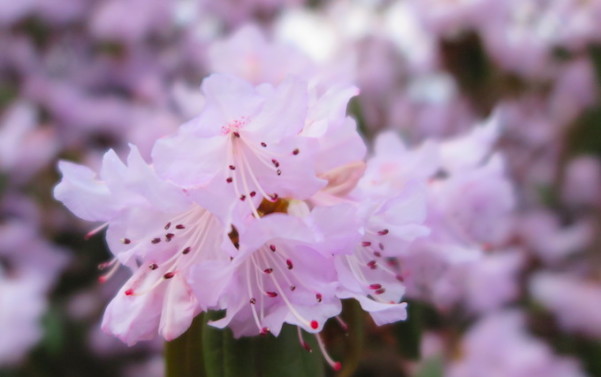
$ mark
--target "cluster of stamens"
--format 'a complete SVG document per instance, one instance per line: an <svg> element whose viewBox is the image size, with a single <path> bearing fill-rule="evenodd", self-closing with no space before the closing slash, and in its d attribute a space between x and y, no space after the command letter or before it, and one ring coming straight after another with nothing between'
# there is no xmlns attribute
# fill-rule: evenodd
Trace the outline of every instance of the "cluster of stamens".
<svg viewBox="0 0 601 377"><path fill-rule="evenodd" d="M241 133L239 128L246 122L239 122L234 125L228 125L226 129L234 131L228 131L232 136L228 142L227 164L226 162L228 175L225 180L227 184L232 184L235 192L240 201L246 201L247 198L253 198L258 195L267 200L274 202L280 197L276 192L270 192L262 186L257 177L257 173L251 165L250 156L264 167L272 171L278 176L282 176L282 169L280 161L277 154L269 150L267 142L261 141L257 147L254 142L247 142ZM291 151L291 155L296 156L300 154L300 148L295 148ZM256 209L252 203L248 201L253 214L258 217Z"/></svg>

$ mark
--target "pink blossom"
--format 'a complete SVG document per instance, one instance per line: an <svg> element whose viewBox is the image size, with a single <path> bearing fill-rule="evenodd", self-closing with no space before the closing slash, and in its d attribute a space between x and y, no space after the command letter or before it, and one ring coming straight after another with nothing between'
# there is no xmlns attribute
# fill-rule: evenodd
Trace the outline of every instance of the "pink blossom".
<svg viewBox="0 0 601 377"><path fill-rule="evenodd" d="M561 328L567 331L576 332L589 337L601 337L601 320L598 315L601 305L601 287L598 282L563 273L546 272L538 273L531 277L529 284L529 290L537 301L555 316Z"/></svg>
<svg viewBox="0 0 601 377"><path fill-rule="evenodd" d="M584 375L578 363L572 359L555 355L547 345L526 332L524 317L519 312L511 311L501 311L483 318L470 329L463 339L461 357L450 365L445 376L450 377L473 377L486 375L493 377L583 377Z"/></svg>
<svg viewBox="0 0 601 377"><path fill-rule="evenodd" d="M268 83L277 84L284 80L287 76L292 75L309 79L316 74L316 68L309 58L291 45L280 43L270 43L264 33L255 24L248 24L235 32L226 39L213 43L208 53L208 67L211 72L234 75L245 79L254 84Z"/></svg>
<svg viewBox="0 0 601 377"><path fill-rule="evenodd" d="M306 85L300 80L289 78L276 87L266 84L255 87L233 76L213 75L204 80L202 89L206 97L206 105L199 116L181 127L180 131L174 136L162 139L157 142L153 151L153 158L158 174L182 187L193 188L201 187L220 196L224 202L248 203L252 212L258 199L274 200L278 197L305 199L324 186L325 182L317 178L315 170L315 156L318 146L316 140L299 135L305 124L308 102Z"/></svg>
<svg viewBox="0 0 601 377"><path fill-rule="evenodd" d="M186 279L186 275L192 265L212 260L227 259L226 227L213 215L197 203L194 193L187 194L176 187L159 179L152 168L142 158L136 148L132 146L127 165L123 164L112 150L105 154L100 175L102 181L96 180L94 172L85 167L62 161L59 166L63 174L63 179L55 189L55 196L80 217L89 221L103 221L107 227L107 241L116 259L109 263L112 268L107 278L120 262L130 267L135 273L124 285L108 307L103 320L103 329L114 334L128 344L154 337L157 331L167 339L173 339L185 331L193 319L207 304L196 299Z"/></svg>
<svg viewBox="0 0 601 377"><path fill-rule="evenodd" d="M230 263L224 261L197 266L190 280L200 296L216 302L218 308L226 309L226 315L223 319L213 322L214 326L221 327L230 326L236 336L256 335L270 332L277 336L284 322L296 325L309 332L319 332L328 318L335 316L341 311L340 301L336 295L337 277L332 254L344 253L359 240L358 228L354 223L353 207L346 205L327 208L316 208L305 218L282 214L272 214L250 224L240 235L239 250ZM209 291L201 287L212 286Z"/></svg>

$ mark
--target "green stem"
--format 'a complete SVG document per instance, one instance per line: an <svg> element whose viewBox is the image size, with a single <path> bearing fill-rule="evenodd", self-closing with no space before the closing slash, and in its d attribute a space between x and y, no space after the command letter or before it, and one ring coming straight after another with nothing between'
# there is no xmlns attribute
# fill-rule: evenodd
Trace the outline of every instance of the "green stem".
<svg viewBox="0 0 601 377"><path fill-rule="evenodd" d="M194 319L190 327L186 332L176 339L165 343L166 377L206 377L203 360L202 347L202 314Z"/></svg>

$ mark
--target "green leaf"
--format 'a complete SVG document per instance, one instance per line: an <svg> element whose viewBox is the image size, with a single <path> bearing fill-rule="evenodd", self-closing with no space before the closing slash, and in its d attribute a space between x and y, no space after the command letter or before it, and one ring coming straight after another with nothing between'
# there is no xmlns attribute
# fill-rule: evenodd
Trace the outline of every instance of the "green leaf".
<svg viewBox="0 0 601 377"><path fill-rule="evenodd" d="M235 339L229 329L217 329L205 324L202 337L204 360L207 377L318 377L324 376L324 365L320 355L314 338L304 334L305 341L316 351L310 353L303 349L300 345L296 330L293 326L285 325L279 337L276 338L270 335L258 337ZM220 313L208 313L207 319L216 319L220 317Z"/></svg>

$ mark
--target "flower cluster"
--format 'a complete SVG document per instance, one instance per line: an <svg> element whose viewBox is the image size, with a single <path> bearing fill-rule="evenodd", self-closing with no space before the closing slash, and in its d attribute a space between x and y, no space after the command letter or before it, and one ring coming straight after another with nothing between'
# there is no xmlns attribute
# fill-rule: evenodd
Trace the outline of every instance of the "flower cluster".
<svg viewBox="0 0 601 377"><path fill-rule="evenodd" d="M505 377L601 374L594 350L601 333L597 304L601 291L598 256L601 201L601 149L600 2L575 0L389 0L385 1L163 0L27 0L0 2L0 268L0 375L48 371L64 375L82 375L96 361L98 375L164 375L155 357L166 339L182 334L200 312L218 310L225 315L211 325L231 328L237 337L279 332L284 323L313 334L341 360L355 357L359 344L344 348L341 339L354 343L355 330L370 340L358 362L366 374L377 375L384 353L370 351L386 346L397 359L382 367L387 373L409 375L428 363L429 342L441 342L436 358L445 365L438 376L489 375L492 362ZM412 363L415 338L400 335L424 333L422 360ZM86 224L72 216L49 195L59 178L56 165L63 177L54 194ZM353 324L348 338L324 324ZM106 239L81 237L94 226L89 236L106 230ZM288 342L288 328L281 339L264 338L258 342ZM144 339L157 339L126 348L112 333L130 345ZM408 318L406 322L382 328L373 327ZM561 356L546 345L559 345ZM365 316L365 326L353 326ZM511 351L498 352L499 343ZM138 369L127 364L142 361Z"/></svg>
<svg viewBox="0 0 601 377"><path fill-rule="evenodd" d="M101 222L115 259L108 263L113 271L122 263L134 272L107 308L102 327L129 344L153 338L157 332L170 341L183 333L202 310L226 310L225 317L212 323L217 327L229 326L237 337L279 332L285 322L312 333L320 332L327 320L341 313L341 299L355 298L379 325L406 319L404 266L424 260L425 250L456 249L450 258L461 258L477 242L495 242L500 218L511 209L511 193L498 156L488 156L495 131L494 126L483 126L467 136L444 143L425 145L417 151L406 151L395 135L383 134L376 143L376 154L365 163L365 147L353 120L345 115L346 102L357 92L354 87L339 85L324 89L292 75L275 84L263 83L255 86L237 76L216 73L204 79L201 89L206 102L199 115L181 126L176 133L157 139L149 164L132 144L125 164L112 149L104 155L99 177L89 168L64 161L59 165L63 176L54 195L83 220ZM485 198L496 194L500 200L490 205ZM423 277L410 275L413 287ZM448 215L457 218L450 224Z"/></svg>

